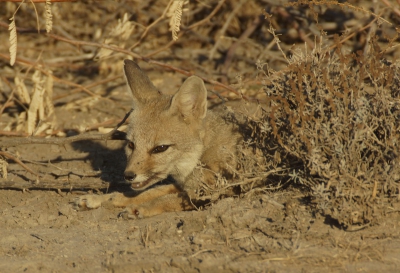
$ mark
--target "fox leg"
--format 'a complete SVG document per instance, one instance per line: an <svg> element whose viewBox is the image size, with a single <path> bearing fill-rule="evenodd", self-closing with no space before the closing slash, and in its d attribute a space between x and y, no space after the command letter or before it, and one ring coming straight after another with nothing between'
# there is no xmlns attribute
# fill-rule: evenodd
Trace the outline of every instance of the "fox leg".
<svg viewBox="0 0 400 273"><path fill-rule="evenodd" d="M149 189L136 195L129 195L129 193L121 193L117 192L109 194L99 195L90 194L77 197L74 201L74 206L79 209L94 209L99 207L106 202L116 207L125 207L129 205L139 205L143 203L146 203L154 199L157 199L163 196L181 192L181 191L176 185L172 184L163 185Z"/></svg>
<svg viewBox="0 0 400 273"><path fill-rule="evenodd" d="M98 208L104 203L108 201L112 200L116 197L122 193L110 193L112 194L98 195L90 194L77 197L75 199L73 203L74 208L79 210L86 209L93 209Z"/></svg>
<svg viewBox="0 0 400 273"><path fill-rule="evenodd" d="M125 219L135 219L149 217L167 212L179 211L190 210L194 208L192 204L188 195L184 192L180 192L176 193L172 193L164 195L147 202L139 204L133 204L126 207L125 210L120 213L119 216Z"/></svg>

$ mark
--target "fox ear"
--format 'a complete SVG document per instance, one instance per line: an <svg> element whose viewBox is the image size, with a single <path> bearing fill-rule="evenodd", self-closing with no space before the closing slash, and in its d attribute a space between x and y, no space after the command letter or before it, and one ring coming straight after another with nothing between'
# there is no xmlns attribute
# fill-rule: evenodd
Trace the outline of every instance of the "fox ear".
<svg viewBox="0 0 400 273"><path fill-rule="evenodd" d="M184 82L178 92L173 96L171 104L171 109L174 111L179 111L183 116L185 118L203 119L206 115L207 109L207 91L204 84L203 80L196 76L191 76Z"/></svg>
<svg viewBox="0 0 400 273"><path fill-rule="evenodd" d="M124 62L124 74L128 85L131 91L135 105L136 104L141 102L152 97L156 97L159 93L158 91L147 76L135 62L127 59Z"/></svg>

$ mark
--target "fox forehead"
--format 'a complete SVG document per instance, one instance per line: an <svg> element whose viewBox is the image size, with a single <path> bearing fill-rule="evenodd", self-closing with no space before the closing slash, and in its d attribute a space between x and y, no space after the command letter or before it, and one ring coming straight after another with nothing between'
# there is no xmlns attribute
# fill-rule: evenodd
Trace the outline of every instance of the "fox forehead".
<svg viewBox="0 0 400 273"><path fill-rule="evenodd" d="M134 109L130 117L129 129L127 135L127 139L134 142L138 145L150 146L167 144L168 145L175 141L174 136L177 136L182 129L182 122L179 121L179 117L170 113L168 110L166 101L169 98L164 98L164 100L154 101L148 102L137 109Z"/></svg>

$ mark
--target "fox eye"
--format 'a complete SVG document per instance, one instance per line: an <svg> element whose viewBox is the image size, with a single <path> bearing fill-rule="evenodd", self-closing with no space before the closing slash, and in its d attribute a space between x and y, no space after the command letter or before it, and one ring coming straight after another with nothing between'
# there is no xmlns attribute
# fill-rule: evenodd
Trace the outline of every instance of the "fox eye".
<svg viewBox="0 0 400 273"><path fill-rule="evenodd" d="M153 154L165 152L170 146L171 145L161 145L156 147L150 152Z"/></svg>
<svg viewBox="0 0 400 273"><path fill-rule="evenodd" d="M128 144L128 147L132 150L136 149L135 148L135 146L134 142L130 141Z"/></svg>

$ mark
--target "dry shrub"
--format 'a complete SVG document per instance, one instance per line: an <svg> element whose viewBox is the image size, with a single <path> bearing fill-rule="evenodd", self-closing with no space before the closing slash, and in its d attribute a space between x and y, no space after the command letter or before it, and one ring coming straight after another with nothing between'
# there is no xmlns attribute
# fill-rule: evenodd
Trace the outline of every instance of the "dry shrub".
<svg viewBox="0 0 400 273"><path fill-rule="evenodd" d="M336 42L336 50L322 49L321 43L316 49L309 53L294 53L284 74L265 72L265 82L264 89L268 96L267 108L264 112L262 119L252 120L259 146L263 146L270 151L279 152L282 160L280 165L288 169L287 178L310 189L316 209L324 215L337 220L345 229L372 224L379 220L379 215L375 215L378 207L386 211L389 203L398 200L400 183L400 159L399 155L400 131L400 82L399 61L391 63L383 58L385 51L379 48L376 38L372 38L369 47L369 53L360 52L347 54L341 49L340 42ZM272 130L262 130L269 126Z"/></svg>

